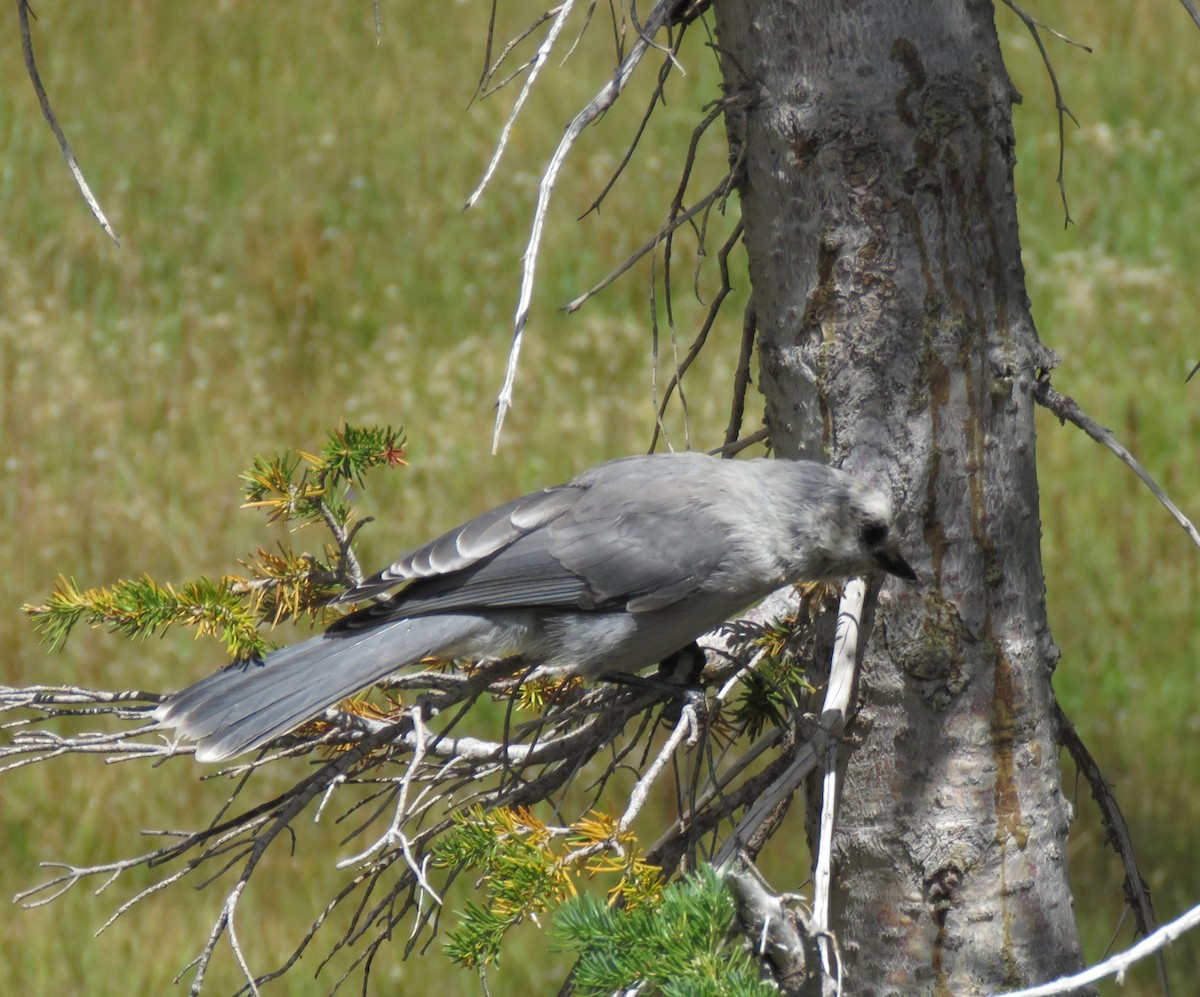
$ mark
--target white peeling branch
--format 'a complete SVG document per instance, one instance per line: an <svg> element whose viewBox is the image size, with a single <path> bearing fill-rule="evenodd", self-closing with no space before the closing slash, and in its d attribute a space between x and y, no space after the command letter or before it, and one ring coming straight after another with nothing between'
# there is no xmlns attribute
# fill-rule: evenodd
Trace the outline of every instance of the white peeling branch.
<svg viewBox="0 0 1200 997"><path fill-rule="evenodd" d="M471 208L480 198L495 172L503 155L516 120L520 113L568 18L574 5L574 0L566 0L558 9L552 23L529 68L529 72L511 112L502 129L499 140L482 178L465 203L464 210Z"/></svg>
<svg viewBox="0 0 1200 997"><path fill-rule="evenodd" d="M69 169L81 193L95 218L114 243L120 246L120 241L92 192L80 168L54 113L37 67L33 49L29 21L29 0L17 0L17 12L25 65L43 114L58 142Z"/></svg>
<svg viewBox="0 0 1200 997"><path fill-rule="evenodd" d="M830 675L822 713L820 730L826 742L823 753L822 803L814 880L812 928L822 942L831 942L829 909L832 889L832 865L833 837L839 792L838 775L838 742L846 720L853 707L853 692L857 681L858 643L866 595L866 583L861 579L852 579L845 587L839 608ZM831 944L821 944L824 971L831 978L841 979L836 949Z"/></svg>
<svg viewBox="0 0 1200 997"><path fill-rule="evenodd" d="M832 739L836 739L852 709L852 697L857 668L858 638L865 588L863 580L854 580L846 586L840 608L830 675L820 724L797 752L789 765L746 810L733 833L725 840L713 861L714 866L722 869L735 859L742 842L749 840L780 803L796 792L825 755ZM780 599L799 599L798 593L794 589L775 593L767 601L777 613ZM820 916L814 909L814 926L820 931L825 927L815 919ZM863 587L856 595L857 586Z"/></svg>
<svg viewBox="0 0 1200 997"><path fill-rule="evenodd" d="M671 16L676 0L657 0L629 53L618 66L613 77L571 121L547 165L540 181L531 230L523 258L521 284L514 317L513 334L503 383L496 402L497 411L492 446L493 453L497 451L506 415L512 405L513 391L525 325L528 318L541 240L552 194L563 163L583 131L611 107L623 91L633 73L653 44L652 39Z"/></svg>
<svg viewBox="0 0 1200 997"><path fill-rule="evenodd" d="M1069 421L1112 452L1136 474L1185 531L1196 545L1200 547L1200 532L1172 501L1150 475L1123 445L1116 441L1112 434L1089 417L1072 398L1061 394L1051 387L1048 381L1042 379L1034 390L1035 399L1059 418L1060 422Z"/></svg>
<svg viewBox="0 0 1200 997"><path fill-rule="evenodd" d="M1124 983L1124 973L1135 964L1169 945L1187 932L1200 925L1200 904L1174 921L1169 923L1127 950L1078 974L1032 987L1002 994L996 997L1053 997L1057 995L1077 992L1080 988L1115 975L1118 983Z"/></svg>
<svg viewBox="0 0 1200 997"><path fill-rule="evenodd" d="M668 762L680 745L685 741L692 743L701 728L695 707L689 703L683 706L678 722L649 769L643 774L630 794L629 804L618 823L618 830L622 833L627 831L644 805L650 790L665 769Z"/></svg>

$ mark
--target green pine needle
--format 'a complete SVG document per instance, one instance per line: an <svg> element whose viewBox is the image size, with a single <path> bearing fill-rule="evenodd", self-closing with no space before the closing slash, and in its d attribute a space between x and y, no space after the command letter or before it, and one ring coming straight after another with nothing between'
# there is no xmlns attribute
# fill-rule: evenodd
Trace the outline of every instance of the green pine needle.
<svg viewBox="0 0 1200 997"><path fill-rule="evenodd" d="M362 476L367 471L380 466L393 467L406 464L403 458L404 437L402 431L390 427L368 427L346 424L341 429L329 432L327 442L318 456L306 455L318 479L327 487L352 484L363 485Z"/></svg>
<svg viewBox="0 0 1200 997"><path fill-rule="evenodd" d="M127 637L143 639L161 633L171 626L180 625L192 628L198 636L216 636L222 640L230 656L237 658L259 655L269 648L258 630L258 620L247 606L244 598L233 591L230 579L199 579L178 589L144 576L138 579L118 581L110 586L80 589L73 579L61 578L44 606L23 606L35 628L53 648L61 647L75 626L82 622L94 627L104 626Z"/></svg>
<svg viewBox="0 0 1200 997"><path fill-rule="evenodd" d="M767 997L779 991L761 979L759 969L730 929L734 916L733 902L716 872L705 866L695 874L663 890L659 903L628 910L609 906L593 895L582 895L565 903L553 918L557 937L579 957L572 983L577 993L591 997L637 988L639 993L689 997Z"/></svg>

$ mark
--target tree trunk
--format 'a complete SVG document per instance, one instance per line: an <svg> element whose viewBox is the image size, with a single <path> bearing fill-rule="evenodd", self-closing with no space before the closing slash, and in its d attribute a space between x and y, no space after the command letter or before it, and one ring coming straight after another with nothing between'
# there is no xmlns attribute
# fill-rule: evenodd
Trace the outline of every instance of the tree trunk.
<svg viewBox="0 0 1200 997"><path fill-rule="evenodd" d="M873 478L896 495L905 548L922 578L916 586L886 582L867 647L835 840L833 922L847 965L849 993L977 995L1035 983L1078 969L1082 960L1065 865L1069 808L1060 791L1050 678L1057 655L1047 624L1041 563L1032 388L1053 357L1039 342L1028 309L1017 232L1011 104L1018 98L1001 62L992 4L978 0L897 3L892 0L717 0L717 25L726 81L736 102L726 119L734 155L744 156L741 198L760 340L760 367L771 437L781 454L813 453Z"/></svg>

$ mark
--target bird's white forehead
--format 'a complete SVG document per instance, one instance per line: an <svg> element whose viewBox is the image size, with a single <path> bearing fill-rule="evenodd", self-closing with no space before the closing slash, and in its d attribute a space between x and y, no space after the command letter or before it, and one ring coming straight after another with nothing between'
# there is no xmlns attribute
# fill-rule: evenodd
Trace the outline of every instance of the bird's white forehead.
<svg viewBox="0 0 1200 997"><path fill-rule="evenodd" d="M860 505L863 512L872 519L878 519L886 523L891 523L893 516L893 512L891 500L886 494L872 487L866 487L860 496Z"/></svg>

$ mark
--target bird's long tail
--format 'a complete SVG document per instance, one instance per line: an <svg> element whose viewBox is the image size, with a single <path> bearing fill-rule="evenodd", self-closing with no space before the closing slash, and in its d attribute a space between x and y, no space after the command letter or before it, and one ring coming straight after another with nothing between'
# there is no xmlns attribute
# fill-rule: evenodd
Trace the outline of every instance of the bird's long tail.
<svg viewBox="0 0 1200 997"><path fill-rule="evenodd" d="M197 743L196 758L200 761L220 761L260 746L319 714L326 708L407 665L470 641L486 624L479 616L449 614L405 619L371 629L333 631L271 653L259 661L235 663L170 696L156 710L153 718Z"/></svg>

